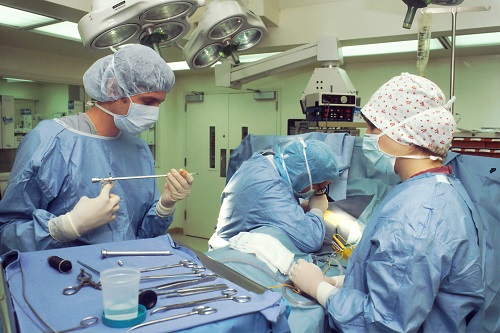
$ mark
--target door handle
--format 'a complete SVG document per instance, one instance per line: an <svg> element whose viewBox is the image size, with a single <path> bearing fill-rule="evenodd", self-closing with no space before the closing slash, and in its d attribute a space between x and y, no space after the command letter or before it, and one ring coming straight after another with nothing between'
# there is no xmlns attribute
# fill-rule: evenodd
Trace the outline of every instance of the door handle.
<svg viewBox="0 0 500 333"><path fill-rule="evenodd" d="M227 173L227 169L226 167L227 163L227 158L226 153L227 155L226 149L221 149L220 152L220 177L221 177L225 178Z"/></svg>

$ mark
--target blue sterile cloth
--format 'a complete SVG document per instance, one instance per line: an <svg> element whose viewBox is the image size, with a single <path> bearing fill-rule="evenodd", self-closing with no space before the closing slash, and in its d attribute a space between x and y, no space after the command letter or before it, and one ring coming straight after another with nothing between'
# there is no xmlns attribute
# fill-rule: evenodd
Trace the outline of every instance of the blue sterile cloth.
<svg viewBox="0 0 500 333"><path fill-rule="evenodd" d="M314 332L319 333L326 332L330 332L326 318L325 309L313 299L305 296L294 293L291 288L282 286L282 284L292 285L288 277L282 274L278 271L274 273L261 261L253 254L245 253L226 247L223 248L207 252L206 253L209 257L220 262L241 274L264 286L273 289L277 295L282 295L286 303L288 322L292 333L305 333ZM312 256L299 250L285 233L279 229L265 226L253 230L249 232L261 233L273 236L277 239L290 251L294 254L294 261L301 259L312 261ZM332 263L328 271L326 266L319 265L323 270L327 270L326 274L329 276L335 276L341 273L338 267ZM251 332L249 329L242 332Z"/></svg>
<svg viewBox="0 0 500 333"><path fill-rule="evenodd" d="M25 294L29 302L45 321L56 330L62 330L78 326L81 319L90 316L99 317L99 324L84 329L89 332L119 332L128 330L106 327L102 322L103 304L101 291L88 286L83 287L79 292L73 295L63 295L62 291L65 287L78 285L77 276L82 266L77 263L77 259L99 271L113 267L118 267L117 260L121 260L125 267L145 268L178 263L182 260L191 260L202 265L198 258L187 248L177 246L168 235L155 238L34 252L20 253L12 251L4 256L15 255L19 258L6 267L7 284L11 293L21 333L50 330L38 320L23 299L20 262L24 273ZM136 332L176 332L180 331L213 332L231 332L238 331L267 332L271 326L274 332L285 332L289 330L284 313L285 307L280 295L269 291L260 295L247 291L236 284L222 278L204 283L204 285L224 283L238 291L237 295L247 295L251 297L251 301L247 303L238 303L228 300L205 304L219 310L211 315L194 315L141 328ZM111 251L154 251L165 250L175 252L172 256L124 256L101 259L101 248ZM207 293L189 296L169 298L159 298L155 307L213 297L221 295L220 290ZM48 265L48 257L54 255L72 261L73 267L70 273L61 273ZM150 316L151 309L147 311L146 321L163 318L192 311L192 307L172 310ZM148 281L141 281L140 289L191 278L189 276ZM143 273L142 276L190 273L191 269L182 267ZM86 269L91 274L94 281L99 281L99 276Z"/></svg>

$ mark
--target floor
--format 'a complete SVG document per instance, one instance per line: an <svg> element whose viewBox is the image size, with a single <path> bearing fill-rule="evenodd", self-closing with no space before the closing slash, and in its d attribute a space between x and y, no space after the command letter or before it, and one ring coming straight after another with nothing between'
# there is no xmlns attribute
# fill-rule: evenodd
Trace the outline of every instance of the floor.
<svg viewBox="0 0 500 333"><path fill-rule="evenodd" d="M208 239L201 238L183 235L182 233L172 233L170 234L171 236L174 240L184 244L200 252L207 252L208 250Z"/></svg>

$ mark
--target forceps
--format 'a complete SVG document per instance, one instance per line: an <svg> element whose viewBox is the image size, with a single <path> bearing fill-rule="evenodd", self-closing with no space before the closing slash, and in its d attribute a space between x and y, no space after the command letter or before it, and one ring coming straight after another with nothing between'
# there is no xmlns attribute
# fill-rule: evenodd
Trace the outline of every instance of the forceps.
<svg viewBox="0 0 500 333"><path fill-rule="evenodd" d="M202 315L207 315L212 314L217 312L217 310L213 308L206 306L199 306L194 308L191 312L186 313L164 318L146 322L143 323L135 326L126 331L128 332L127 333L136 329L147 326L167 321L176 319L193 315L197 314Z"/></svg>
<svg viewBox="0 0 500 333"><path fill-rule="evenodd" d="M151 312L151 315L155 313L162 312L169 310L176 309L198 305L207 303L212 302L226 300L231 300L238 303L245 303L251 301L251 297L246 295L238 296L234 296L238 293L235 289L229 288L222 291L222 296L220 296L199 300L192 301L183 303L175 304L159 307L155 309Z"/></svg>
<svg viewBox="0 0 500 333"><path fill-rule="evenodd" d="M99 282L94 282L92 279L92 275L84 270L85 269L81 269L79 275L78 273L77 280L81 283L77 286L70 286L63 289L63 294L66 295L72 295L77 293L82 287L86 286L90 286L96 289L100 290L101 288L101 283Z"/></svg>
<svg viewBox="0 0 500 333"><path fill-rule="evenodd" d="M78 330L86 328L97 324L98 322L98 318L94 316L90 316L92 317L87 317L83 318L80 322L80 325L72 328L59 331L56 332L58 333L64 333ZM51 333L50 331L46 331L43 333Z"/></svg>
<svg viewBox="0 0 500 333"><path fill-rule="evenodd" d="M173 268L178 267L184 267L188 268L199 269L203 267L198 265L197 264L190 260L182 260L177 264L175 264L163 266L158 266L149 268L141 269L140 272L146 272L158 270Z"/></svg>
<svg viewBox="0 0 500 333"><path fill-rule="evenodd" d="M140 278L141 281L170 278L185 277L206 277L215 274L202 274L206 269L205 267L201 267L199 268L193 269L193 273L186 273L178 274L166 275L148 276L144 276Z"/></svg>

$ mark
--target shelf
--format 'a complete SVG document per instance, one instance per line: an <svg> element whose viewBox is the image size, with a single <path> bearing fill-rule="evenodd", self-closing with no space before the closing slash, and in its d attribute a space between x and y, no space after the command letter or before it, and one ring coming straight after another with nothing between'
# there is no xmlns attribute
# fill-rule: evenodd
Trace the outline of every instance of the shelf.
<svg viewBox="0 0 500 333"><path fill-rule="evenodd" d="M367 128L367 124L364 122L352 122L332 121L317 121L318 127L329 127L350 128Z"/></svg>

